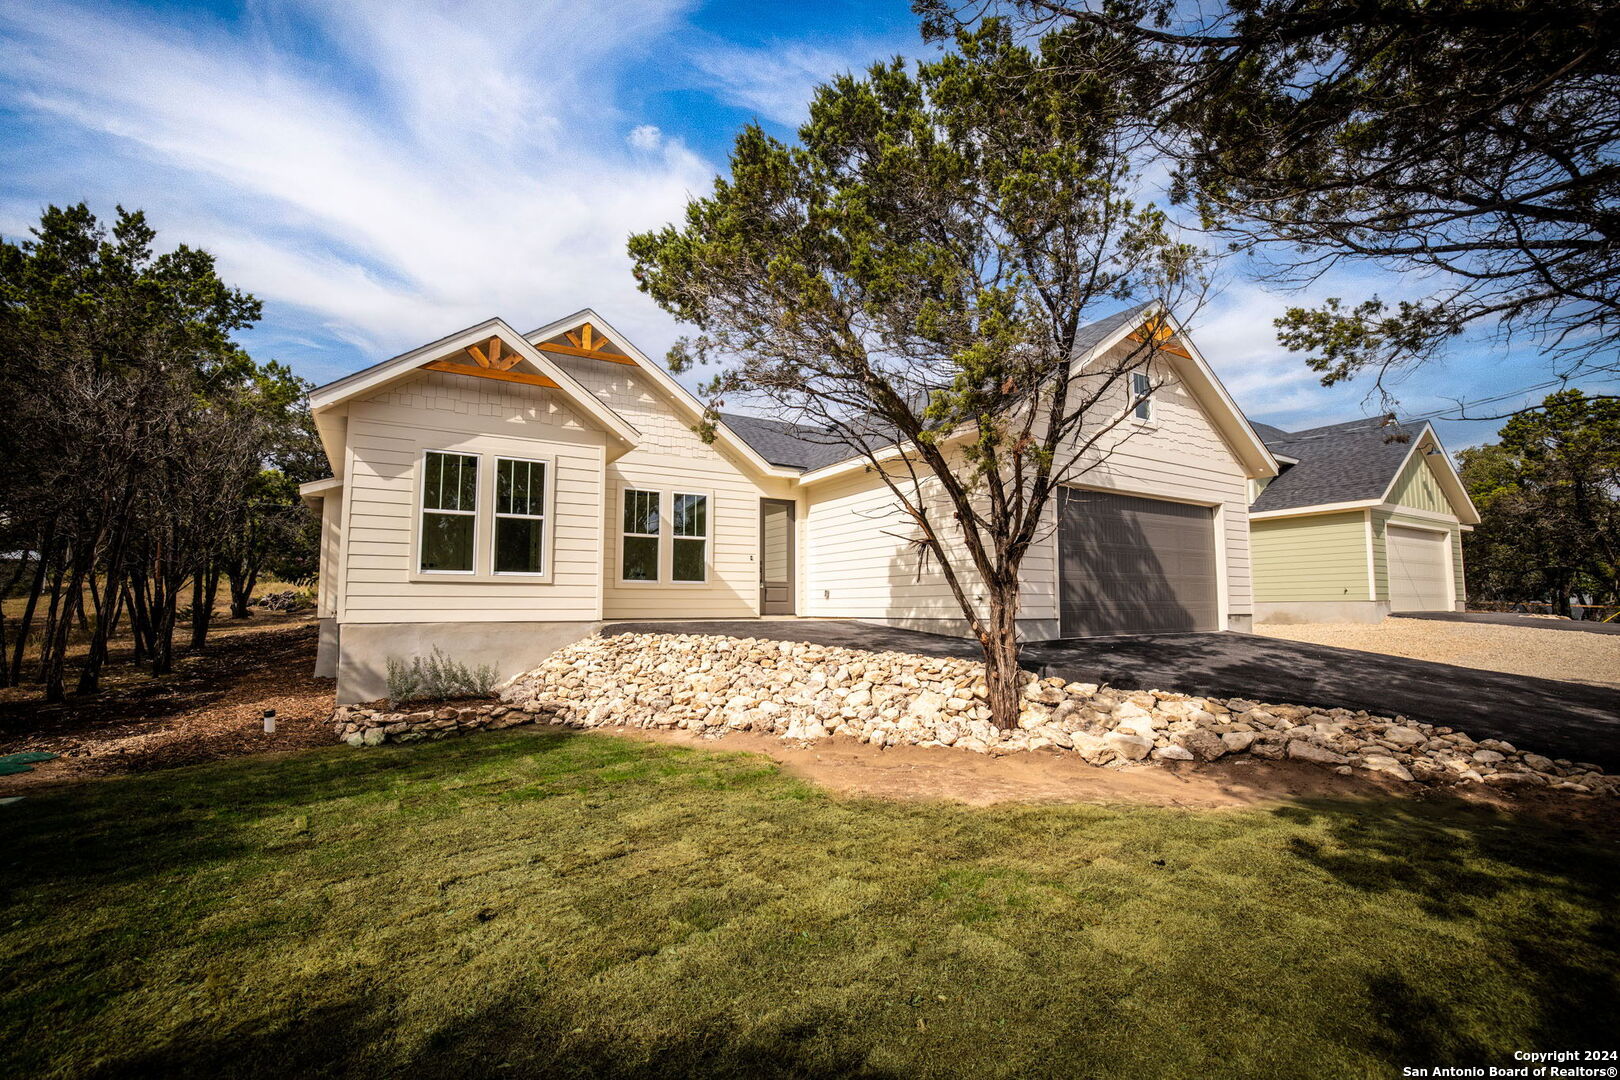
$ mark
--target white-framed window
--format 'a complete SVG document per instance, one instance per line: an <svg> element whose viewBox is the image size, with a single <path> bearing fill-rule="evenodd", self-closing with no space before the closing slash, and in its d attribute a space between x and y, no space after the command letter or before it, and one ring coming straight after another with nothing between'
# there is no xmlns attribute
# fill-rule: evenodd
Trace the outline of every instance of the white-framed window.
<svg viewBox="0 0 1620 1080"><path fill-rule="evenodd" d="M661 492L631 488L624 488L623 493L623 513L621 547L621 579L625 581L657 582L660 578Z"/></svg>
<svg viewBox="0 0 1620 1080"><path fill-rule="evenodd" d="M539 575L545 573L545 529L548 462L537 460L497 457L495 462L492 570L495 574L516 574Z"/></svg>
<svg viewBox="0 0 1620 1080"><path fill-rule="evenodd" d="M1132 398L1136 403L1134 407L1134 415L1136 419L1147 422L1152 422L1154 418L1153 414L1152 383L1150 376L1144 372L1132 372Z"/></svg>
<svg viewBox="0 0 1620 1080"><path fill-rule="evenodd" d="M423 454L419 549L419 568L422 573L471 574L475 571L477 493L479 457L474 454L429 450Z"/></svg>
<svg viewBox="0 0 1620 1080"><path fill-rule="evenodd" d="M677 492L672 495L672 582L701 583L706 581L709 539L709 496L702 494Z"/></svg>

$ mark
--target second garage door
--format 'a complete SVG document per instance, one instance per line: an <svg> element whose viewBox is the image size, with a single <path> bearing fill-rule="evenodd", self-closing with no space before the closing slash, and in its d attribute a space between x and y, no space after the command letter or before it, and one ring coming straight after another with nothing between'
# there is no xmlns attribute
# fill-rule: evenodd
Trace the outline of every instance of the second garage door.
<svg viewBox="0 0 1620 1080"><path fill-rule="evenodd" d="M1449 573L1447 554L1450 538L1446 533L1390 525L1386 531L1386 543L1391 611L1447 610L1450 606L1447 582Z"/></svg>
<svg viewBox="0 0 1620 1080"><path fill-rule="evenodd" d="M1059 492L1059 588L1061 633L1065 637L1219 630L1213 509L1146 498L1064 488Z"/></svg>

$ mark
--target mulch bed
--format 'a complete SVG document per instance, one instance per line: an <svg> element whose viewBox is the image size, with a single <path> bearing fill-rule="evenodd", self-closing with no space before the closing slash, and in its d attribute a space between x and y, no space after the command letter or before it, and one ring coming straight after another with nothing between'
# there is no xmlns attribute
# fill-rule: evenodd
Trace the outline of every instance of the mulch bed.
<svg viewBox="0 0 1620 1080"><path fill-rule="evenodd" d="M172 674L155 680L130 662L110 663L103 693L48 706L39 700L37 688L21 687L0 692L0 754L45 750L62 756L28 773L0 778L0 789L159 769L243 755L332 745L333 681L313 677L318 628L308 616L257 615L251 624L224 627L203 651L181 658ZM277 733L268 736L261 728L265 709L276 710Z"/></svg>

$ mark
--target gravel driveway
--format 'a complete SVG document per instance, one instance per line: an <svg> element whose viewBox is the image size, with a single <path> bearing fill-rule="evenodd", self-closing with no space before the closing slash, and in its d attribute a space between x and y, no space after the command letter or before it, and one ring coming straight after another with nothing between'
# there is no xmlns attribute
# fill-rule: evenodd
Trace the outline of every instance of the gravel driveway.
<svg viewBox="0 0 1620 1080"><path fill-rule="evenodd" d="M1620 635L1552 633L1545 629L1474 622L1453 622L1388 617L1379 624L1261 624L1253 632L1268 637L1338 647L1495 672L1609 687L1620 687Z"/></svg>

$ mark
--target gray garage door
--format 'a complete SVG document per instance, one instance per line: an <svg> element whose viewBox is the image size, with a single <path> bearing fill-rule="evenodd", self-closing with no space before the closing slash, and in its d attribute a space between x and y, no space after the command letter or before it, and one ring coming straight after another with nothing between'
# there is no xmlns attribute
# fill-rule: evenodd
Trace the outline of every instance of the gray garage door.
<svg viewBox="0 0 1620 1080"><path fill-rule="evenodd" d="M1212 508L1142 498L1063 488L1060 493L1060 571L1059 584L1061 633L1066 637L1218 630L1217 580Z"/></svg>

